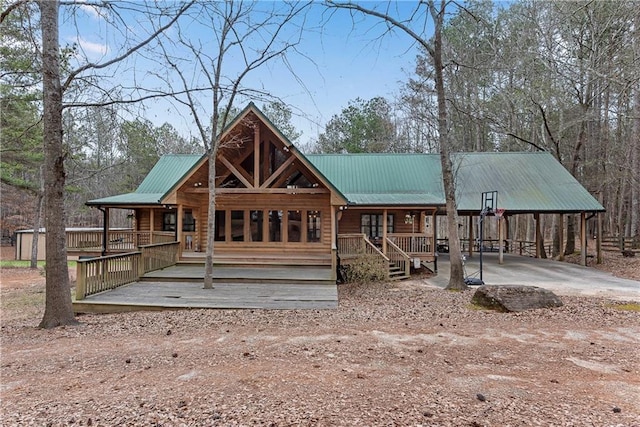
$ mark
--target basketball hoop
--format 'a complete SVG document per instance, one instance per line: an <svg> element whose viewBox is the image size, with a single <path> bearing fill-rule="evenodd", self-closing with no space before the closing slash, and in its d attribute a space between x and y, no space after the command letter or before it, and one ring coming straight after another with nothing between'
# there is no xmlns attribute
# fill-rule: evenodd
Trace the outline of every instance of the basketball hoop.
<svg viewBox="0 0 640 427"><path fill-rule="evenodd" d="M499 219L501 219L502 218L505 211L505 209L503 208L498 208L494 211L494 215Z"/></svg>

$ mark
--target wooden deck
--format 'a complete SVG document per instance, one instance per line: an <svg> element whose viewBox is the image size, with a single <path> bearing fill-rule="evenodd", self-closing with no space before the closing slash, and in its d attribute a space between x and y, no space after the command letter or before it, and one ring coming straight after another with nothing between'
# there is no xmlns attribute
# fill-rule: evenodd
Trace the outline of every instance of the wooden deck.
<svg viewBox="0 0 640 427"><path fill-rule="evenodd" d="M178 265L146 274L143 280L73 302L75 313L107 313L142 310L191 309L203 308L212 309L335 309L338 305L337 286L331 279L331 270L326 268L224 268L218 267L214 269L214 289L203 289L204 267L200 265Z"/></svg>

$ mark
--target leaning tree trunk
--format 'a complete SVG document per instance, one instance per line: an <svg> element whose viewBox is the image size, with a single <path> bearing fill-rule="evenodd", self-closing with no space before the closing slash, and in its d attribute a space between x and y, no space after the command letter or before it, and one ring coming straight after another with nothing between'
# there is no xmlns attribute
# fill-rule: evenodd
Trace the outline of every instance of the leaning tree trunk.
<svg viewBox="0 0 640 427"><path fill-rule="evenodd" d="M40 0L39 4L41 15L42 49L43 103L44 152L45 210L45 226L47 231L46 248L46 298L44 315L39 327L44 328L51 328L63 325L76 324L72 306L67 261L64 204L63 198L65 181L64 156L62 133L62 90L60 80L58 29L58 18L59 4L57 0Z"/></svg>

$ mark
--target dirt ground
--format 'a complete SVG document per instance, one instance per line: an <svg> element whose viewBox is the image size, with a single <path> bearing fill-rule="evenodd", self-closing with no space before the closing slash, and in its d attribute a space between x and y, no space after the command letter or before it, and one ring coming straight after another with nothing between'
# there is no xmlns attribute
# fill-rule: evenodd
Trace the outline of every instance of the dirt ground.
<svg viewBox="0 0 640 427"><path fill-rule="evenodd" d="M79 316L80 326L44 331L36 328L44 308L44 276L27 269L4 269L0 271L1 323L1 425L74 426L234 426L238 425L399 426L640 426L640 305L604 299L561 296L564 307L510 314L480 310L469 303L474 290L456 294L428 287L422 278L405 282L339 286L339 309L322 311L195 310ZM640 260L619 259L620 265L611 269L640 274Z"/></svg>

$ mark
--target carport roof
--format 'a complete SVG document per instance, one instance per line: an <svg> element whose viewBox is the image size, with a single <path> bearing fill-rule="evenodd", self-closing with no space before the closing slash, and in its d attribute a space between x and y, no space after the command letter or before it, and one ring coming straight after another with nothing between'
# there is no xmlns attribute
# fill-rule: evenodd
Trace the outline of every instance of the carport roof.
<svg viewBox="0 0 640 427"><path fill-rule="evenodd" d="M478 212L481 208L481 193L488 191L498 191L498 207L506 209L508 213L545 212L584 212L604 211L602 205L548 152L493 152L489 153L457 153L452 156L454 170L456 177L458 211L463 212ZM339 154L323 155L307 155L310 161L346 196L350 204L357 206L446 206L441 175L440 155L435 154Z"/></svg>

